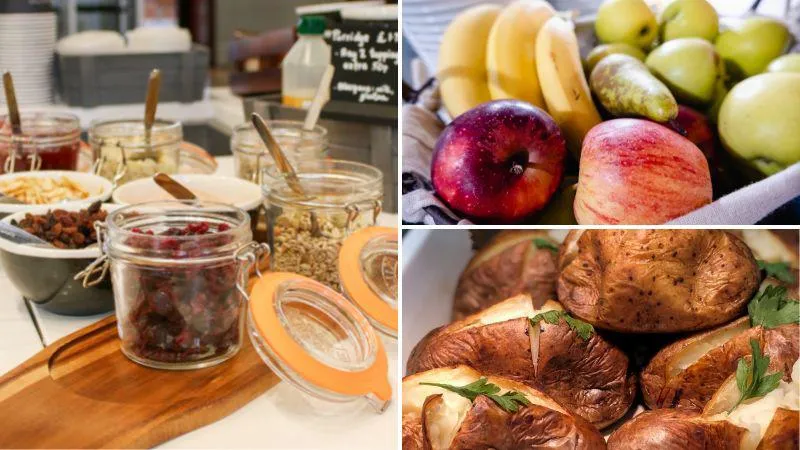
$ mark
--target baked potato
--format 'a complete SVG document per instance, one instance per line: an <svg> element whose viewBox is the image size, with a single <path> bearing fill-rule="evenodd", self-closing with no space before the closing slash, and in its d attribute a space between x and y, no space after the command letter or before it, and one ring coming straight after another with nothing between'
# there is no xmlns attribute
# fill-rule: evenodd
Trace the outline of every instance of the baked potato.
<svg viewBox="0 0 800 450"><path fill-rule="evenodd" d="M800 431L800 363L795 360L789 382L781 381L778 387L764 396L745 401L728 413L736 404L739 393L735 379L729 378L716 394L703 412L681 409L661 409L644 412L623 425L610 436L607 447L611 450L646 449L713 449L760 450L797 449Z"/></svg>
<svg viewBox="0 0 800 450"><path fill-rule="evenodd" d="M751 316L743 317L729 324L679 340L665 347L655 355L641 373L640 382L644 401L651 409L677 407L701 410L730 375L736 371L738 360L750 354L750 340L755 338L764 354L770 357L770 370L783 372L785 381L789 379L792 364L800 357L800 325L796 316L791 323L774 323L763 326L758 320L766 312L775 313L780 303L768 304L768 295L774 301L787 303L792 301L785 291L772 287L759 293L751 302L749 306ZM788 308L785 313L793 314Z"/></svg>
<svg viewBox="0 0 800 450"><path fill-rule="evenodd" d="M462 387L481 379L484 375L466 365L432 370L405 377L402 384L402 446L404 450L457 450L495 449L500 450L557 449L606 449L605 440L594 427L579 417L573 415L543 392L526 385L502 377L486 376L485 381L499 388L497 395L520 393L527 401L528 405L518 404L516 410L512 411L503 408L487 395L478 395L472 400L444 388L419 383L435 383Z"/></svg>
<svg viewBox="0 0 800 450"><path fill-rule="evenodd" d="M542 320L534 325L529 319L541 313L564 311L559 303L550 300L537 309L529 295L519 295L499 303L481 312L430 332L413 349L407 363L407 373L412 374L438 368L463 364L468 365L485 374L504 377L539 388L572 412L600 428L607 426L624 415L631 405L635 396L636 376L626 355L594 331L582 337L579 330L568 324L565 318L558 318L551 323Z"/></svg>
<svg viewBox="0 0 800 450"><path fill-rule="evenodd" d="M529 294L538 305L555 297L555 287L557 275L557 266L558 242L553 239L545 231L534 230L530 231L505 231L497 234L475 254L459 278L453 301L453 318L457 320L480 311L498 302L519 294Z"/></svg>
<svg viewBox="0 0 800 450"><path fill-rule="evenodd" d="M599 328L622 332L653 333L681 332L705 329L731 321L742 314L748 301L758 288L760 277L759 270L750 250L741 240L728 232L716 230L573 230L565 239L559 255L560 274L557 283L558 299L571 314Z"/></svg>

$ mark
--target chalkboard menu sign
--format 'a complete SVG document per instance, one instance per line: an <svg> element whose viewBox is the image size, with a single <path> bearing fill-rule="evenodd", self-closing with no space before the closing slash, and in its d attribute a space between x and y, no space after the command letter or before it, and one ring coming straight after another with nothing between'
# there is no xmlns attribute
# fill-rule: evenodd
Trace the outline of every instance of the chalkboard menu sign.
<svg viewBox="0 0 800 450"><path fill-rule="evenodd" d="M346 20L342 22L330 22L324 35L332 50L332 64L336 68L331 89L331 100L351 102L362 104L397 105L398 55L399 41L396 21L366 21Z"/></svg>

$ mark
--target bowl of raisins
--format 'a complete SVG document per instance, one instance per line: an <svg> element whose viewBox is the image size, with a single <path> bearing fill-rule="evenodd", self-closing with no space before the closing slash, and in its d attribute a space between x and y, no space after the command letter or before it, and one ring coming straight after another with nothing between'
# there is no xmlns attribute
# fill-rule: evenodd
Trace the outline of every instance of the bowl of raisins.
<svg viewBox="0 0 800 450"><path fill-rule="evenodd" d="M105 313L114 310L114 301L110 280L105 280L96 286L84 287L81 279L75 280L75 276L101 255L94 226L95 221L104 221L108 213L115 209L116 205L95 203L88 207L84 205L66 206L41 213L19 212L1 219L48 242L50 246L21 244L0 236L0 263L9 279L23 297L51 312L64 315L81 316Z"/></svg>

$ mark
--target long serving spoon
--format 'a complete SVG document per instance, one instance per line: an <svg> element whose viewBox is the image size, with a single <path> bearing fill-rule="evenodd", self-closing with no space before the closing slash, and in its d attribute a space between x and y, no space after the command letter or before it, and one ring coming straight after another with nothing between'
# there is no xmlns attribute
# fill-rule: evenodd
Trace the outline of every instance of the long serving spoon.
<svg viewBox="0 0 800 450"><path fill-rule="evenodd" d="M292 165L286 157L280 146L271 133L266 123L258 113L252 113L251 120L254 126L287 183L291 190L305 199L313 199L313 197L308 195L303 188ZM312 235L316 236L320 235L319 221L314 211L310 211L311 229Z"/></svg>
<svg viewBox="0 0 800 450"><path fill-rule="evenodd" d="M306 114L303 127L303 131L309 132L314 130L323 108L330 99L330 89L335 69L333 65L328 65L318 86L311 104Z"/></svg>
<svg viewBox="0 0 800 450"><path fill-rule="evenodd" d="M152 130L156 117L161 81L160 69L153 69L149 77L145 103L144 130L145 146L147 150L147 154L151 153L151 140Z"/></svg>
<svg viewBox="0 0 800 450"><path fill-rule="evenodd" d="M15 92L12 75L8 70L3 75L3 82L9 120L13 137L17 138L14 151L9 154L4 165L4 169L6 173L10 173L14 172L17 157L24 154L22 139L21 118ZM31 169L35 171L36 160L34 157Z"/></svg>
<svg viewBox="0 0 800 450"><path fill-rule="evenodd" d="M56 248L51 243L36 236L20 228L9 223L0 221L0 237L18 244L39 246L49 248Z"/></svg>

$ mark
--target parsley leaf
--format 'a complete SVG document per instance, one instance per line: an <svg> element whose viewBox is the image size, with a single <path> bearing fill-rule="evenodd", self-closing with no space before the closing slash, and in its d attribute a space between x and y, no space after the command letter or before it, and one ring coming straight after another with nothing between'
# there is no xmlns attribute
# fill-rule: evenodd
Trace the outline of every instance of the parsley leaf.
<svg viewBox="0 0 800 450"><path fill-rule="evenodd" d="M774 262L772 263L761 260L756 260L757 264L760 270L764 270L767 275L775 278L785 283L793 284L795 281L795 277L792 272L790 266L784 262Z"/></svg>
<svg viewBox="0 0 800 450"><path fill-rule="evenodd" d="M461 387L448 384L438 383L430 383L422 382L421 385L433 386L442 388L458 394L474 402L479 395L483 395L487 397L505 411L511 413L518 411L519 407L532 404L523 394L515 391L508 391L501 395L496 395L500 392L500 388L496 385L488 382L487 378L481 377L480 379Z"/></svg>
<svg viewBox="0 0 800 450"><path fill-rule="evenodd" d="M762 326L765 328L774 328L781 325L789 324L800 323L800 303L789 298L787 294L787 288L783 286L779 286L769 285L762 291L756 294L748 305L748 313L750 317L751 326Z"/></svg>
<svg viewBox="0 0 800 450"><path fill-rule="evenodd" d="M558 246L553 243L549 240L545 238L538 237L533 239L533 244L536 248L541 249L547 249L557 254L559 250Z"/></svg>
<svg viewBox="0 0 800 450"><path fill-rule="evenodd" d="M730 413L743 402L750 399L764 396L773 390L778 387L779 383L783 376L783 372L777 372L767 375L766 373L771 359L761 353L759 342L755 339L750 339L750 343L752 356L752 360L749 362L744 358L739 359L735 373L737 386L740 393L740 397L736 403L728 412Z"/></svg>
<svg viewBox="0 0 800 450"><path fill-rule="evenodd" d="M588 340L595 331L592 325L581 320L574 318L564 311L558 310L551 310L539 314L529 319L532 326L537 325L540 321L544 320L546 323L556 325L563 318L567 325L583 340Z"/></svg>

